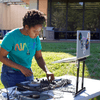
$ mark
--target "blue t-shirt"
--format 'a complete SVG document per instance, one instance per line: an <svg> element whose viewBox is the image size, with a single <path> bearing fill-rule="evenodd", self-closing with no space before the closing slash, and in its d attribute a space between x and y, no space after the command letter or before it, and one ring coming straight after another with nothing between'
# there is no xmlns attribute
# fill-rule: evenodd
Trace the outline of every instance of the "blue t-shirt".
<svg viewBox="0 0 100 100"><path fill-rule="evenodd" d="M28 36L23 35L20 31L18 27L17 29L15 29L7 33L3 39L1 46L3 48L9 52L7 56L7 58L8 58L14 62L23 66L27 68L30 68L31 66L32 61L34 54L35 56L36 51L37 51L41 50L42 46L41 48L41 43L38 35L37 37L33 39ZM15 70L19 70L14 68L13 68Z"/></svg>

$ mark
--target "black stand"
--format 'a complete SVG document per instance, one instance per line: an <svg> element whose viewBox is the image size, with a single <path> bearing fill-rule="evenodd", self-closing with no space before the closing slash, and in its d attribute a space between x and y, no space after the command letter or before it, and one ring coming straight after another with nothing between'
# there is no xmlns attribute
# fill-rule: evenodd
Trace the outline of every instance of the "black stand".
<svg viewBox="0 0 100 100"><path fill-rule="evenodd" d="M75 97L82 92L85 91L86 88L82 85L84 85L84 74L85 62L86 58L81 58L83 59L79 59L78 61L77 74L76 86L76 90ZM83 66L82 79L82 83L81 88L82 89L78 90L79 76L79 73L80 61L83 61Z"/></svg>

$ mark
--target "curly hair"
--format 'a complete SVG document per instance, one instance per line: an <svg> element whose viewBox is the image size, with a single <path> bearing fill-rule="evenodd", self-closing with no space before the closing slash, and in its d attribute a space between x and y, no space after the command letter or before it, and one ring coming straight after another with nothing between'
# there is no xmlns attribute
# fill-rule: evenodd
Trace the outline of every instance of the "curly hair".
<svg viewBox="0 0 100 100"><path fill-rule="evenodd" d="M28 24L29 28L31 27L35 27L34 26L39 24L43 25L44 23L45 21L46 23L46 17L43 12L40 11L35 9L34 9L27 11L27 12L24 17L23 20L23 24L24 28L26 24L27 26Z"/></svg>

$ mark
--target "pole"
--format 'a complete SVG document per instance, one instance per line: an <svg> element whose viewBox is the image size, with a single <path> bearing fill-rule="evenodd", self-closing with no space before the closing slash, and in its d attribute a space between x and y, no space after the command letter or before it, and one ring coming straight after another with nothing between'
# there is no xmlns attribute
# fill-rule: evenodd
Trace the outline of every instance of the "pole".
<svg viewBox="0 0 100 100"><path fill-rule="evenodd" d="M76 94L78 91L78 85L79 75L79 71L80 61L78 61L77 73L77 77L76 86Z"/></svg>

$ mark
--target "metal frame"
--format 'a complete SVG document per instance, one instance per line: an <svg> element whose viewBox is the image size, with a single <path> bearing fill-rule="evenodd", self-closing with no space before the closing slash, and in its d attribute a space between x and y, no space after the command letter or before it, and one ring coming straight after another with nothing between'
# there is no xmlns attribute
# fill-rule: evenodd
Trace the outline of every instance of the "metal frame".
<svg viewBox="0 0 100 100"><path fill-rule="evenodd" d="M66 3L66 11L67 9L66 14L66 35L65 39L69 39L67 38L68 28L67 30L68 26L68 5L71 1L76 2L81 2L79 0L74 1L72 0L67 0ZM83 2L82 0L83 4L83 12L82 25L82 30L84 30L84 26L85 14L85 2L90 2L85 0ZM50 20L49 19L50 23L47 25L51 27L51 21L52 15L51 17L52 12L51 8L52 10L52 4L51 6L52 0L48 0L48 2L51 4L49 5L50 9L49 7ZM99 34L99 39L97 40L100 40L100 31ZM96 1L95 0L95 2L96 2ZM58 30L58 32L59 32L59 31Z"/></svg>
<svg viewBox="0 0 100 100"><path fill-rule="evenodd" d="M37 0L37 8L39 11L39 0Z"/></svg>
<svg viewBox="0 0 100 100"><path fill-rule="evenodd" d="M85 91L86 88L84 86L84 74L85 62L86 58L81 58L83 59L79 59L78 61L77 74L76 86L76 90L75 97L84 91ZM83 66L82 79L81 89L79 91L78 89L79 77L79 73L80 61L83 61Z"/></svg>
<svg viewBox="0 0 100 100"><path fill-rule="evenodd" d="M83 19L82 28L84 31L84 22L85 10L85 2L83 2Z"/></svg>
<svg viewBox="0 0 100 100"><path fill-rule="evenodd" d="M50 0L50 28L51 26L51 19L52 9L52 5L51 7L52 3L51 5L52 1L53 0Z"/></svg>
<svg viewBox="0 0 100 100"><path fill-rule="evenodd" d="M67 8L66 6L66 11L67 9L66 13L66 40L67 38L67 33L68 21L68 0L66 3Z"/></svg>

